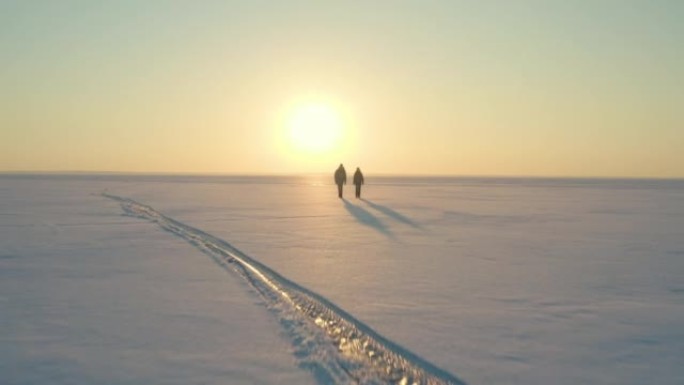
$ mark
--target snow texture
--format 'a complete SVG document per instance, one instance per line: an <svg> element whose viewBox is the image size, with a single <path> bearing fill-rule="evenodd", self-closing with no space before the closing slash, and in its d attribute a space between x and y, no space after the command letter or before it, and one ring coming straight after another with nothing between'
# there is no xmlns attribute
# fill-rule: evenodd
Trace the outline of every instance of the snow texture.
<svg viewBox="0 0 684 385"><path fill-rule="evenodd" d="M298 350L304 353L308 361L315 357L315 364L330 381L370 384L383 384L387 383L436 385L443 384L462 384L455 377L423 360L401 347L379 335L371 329L321 296L306 289L289 280L225 242L201 231L169 218L149 207L129 199L107 194L102 195L119 202L127 214L155 222L164 229L186 240L213 258L221 267L228 268L229 262L238 265L237 269L271 305L288 314L281 316L281 323L288 325ZM317 335L317 330L311 330L313 325L322 330L336 347L335 351L328 349L329 341L320 338L318 342L302 344L308 337Z"/></svg>
<svg viewBox="0 0 684 385"><path fill-rule="evenodd" d="M0 384L138 384L142 383L197 384L321 384L427 382L526 384L684 384L684 233L684 182L675 180L606 180L446 178L368 178L362 200L338 198L330 177L258 177L87 175L3 175L0 183ZM342 326L360 340L347 351Z"/></svg>

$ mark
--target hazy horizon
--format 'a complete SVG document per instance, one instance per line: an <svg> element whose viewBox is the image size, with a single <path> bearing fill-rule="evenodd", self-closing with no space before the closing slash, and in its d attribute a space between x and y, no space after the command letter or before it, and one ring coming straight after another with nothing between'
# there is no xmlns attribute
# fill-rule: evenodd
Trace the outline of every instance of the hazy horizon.
<svg viewBox="0 0 684 385"><path fill-rule="evenodd" d="M272 177L276 178L299 177L320 177L325 178L330 176L332 183L332 173L316 172L249 173L229 172L173 172L137 171L99 171L77 170L45 170L25 171L19 170L17 171L0 171L0 177L5 176L82 176L86 177L91 176L95 177L99 176L166 177L224 177L229 178L234 177L238 178L242 177L267 178ZM376 178L395 178L418 179L426 178L447 179L488 179L497 180L501 179L520 180L557 180L636 181L684 181L684 177L665 177L633 176L618 177L614 176L576 176L572 175L566 176L542 175L495 175L459 174L432 174L370 173L362 170L370 183ZM347 170L348 176L352 173Z"/></svg>

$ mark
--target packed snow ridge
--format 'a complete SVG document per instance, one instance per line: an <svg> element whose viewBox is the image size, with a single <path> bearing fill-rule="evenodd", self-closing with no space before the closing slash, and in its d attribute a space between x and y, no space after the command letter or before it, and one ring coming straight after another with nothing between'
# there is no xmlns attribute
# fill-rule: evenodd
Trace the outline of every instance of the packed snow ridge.
<svg viewBox="0 0 684 385"><path fill-rule="evenodd" d="M263 297L267 305L277 316L286 333L292 340L300 365L311 370L319 382L341 384L422 384L427 385L450 384L464 384L460 379L428 362L404 348L382 336L325 298L289 280L263 264L222 240L200 230L167 217L150 207L127 198L104 193L105 197L118 201L126 214L156 223L162 228L185 240L209 256L218 264L227 270L238 272Z"/></svg>

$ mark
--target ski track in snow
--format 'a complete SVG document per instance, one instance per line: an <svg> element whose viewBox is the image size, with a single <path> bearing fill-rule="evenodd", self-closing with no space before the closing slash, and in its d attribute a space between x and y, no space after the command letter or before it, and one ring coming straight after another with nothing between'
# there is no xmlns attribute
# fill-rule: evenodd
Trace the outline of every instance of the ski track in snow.
<svg viewBox="0 0 684 385"><path fill-rule="evenodd" d="M104 193L103 196L119 202L126 215L148 220L157 224L163 229L182 238L205 253L226 270L238 272L264 299L269 309L273 312L291 340L299 366L311 371L318 383L325 384L378 384L465 385L464 382L382 336L325 298L291 281L222 240L202 231L165 216L150 207L127 198Z"/></svg>

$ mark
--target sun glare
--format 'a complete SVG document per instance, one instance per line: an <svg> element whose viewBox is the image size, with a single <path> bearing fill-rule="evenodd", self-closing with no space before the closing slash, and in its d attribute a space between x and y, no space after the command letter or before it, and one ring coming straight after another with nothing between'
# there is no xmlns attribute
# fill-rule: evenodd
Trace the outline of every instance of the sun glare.
<svg viewBox="0 0 684 385"><path fill-rule="evenodd" d="M321 153L334 149L339 143L343 127L342 121L338 113L333 108L326 104L320 103L314 103L301 106L294 110L287 123L287 127L292 145L298 150L314 153Z"/></svg>

